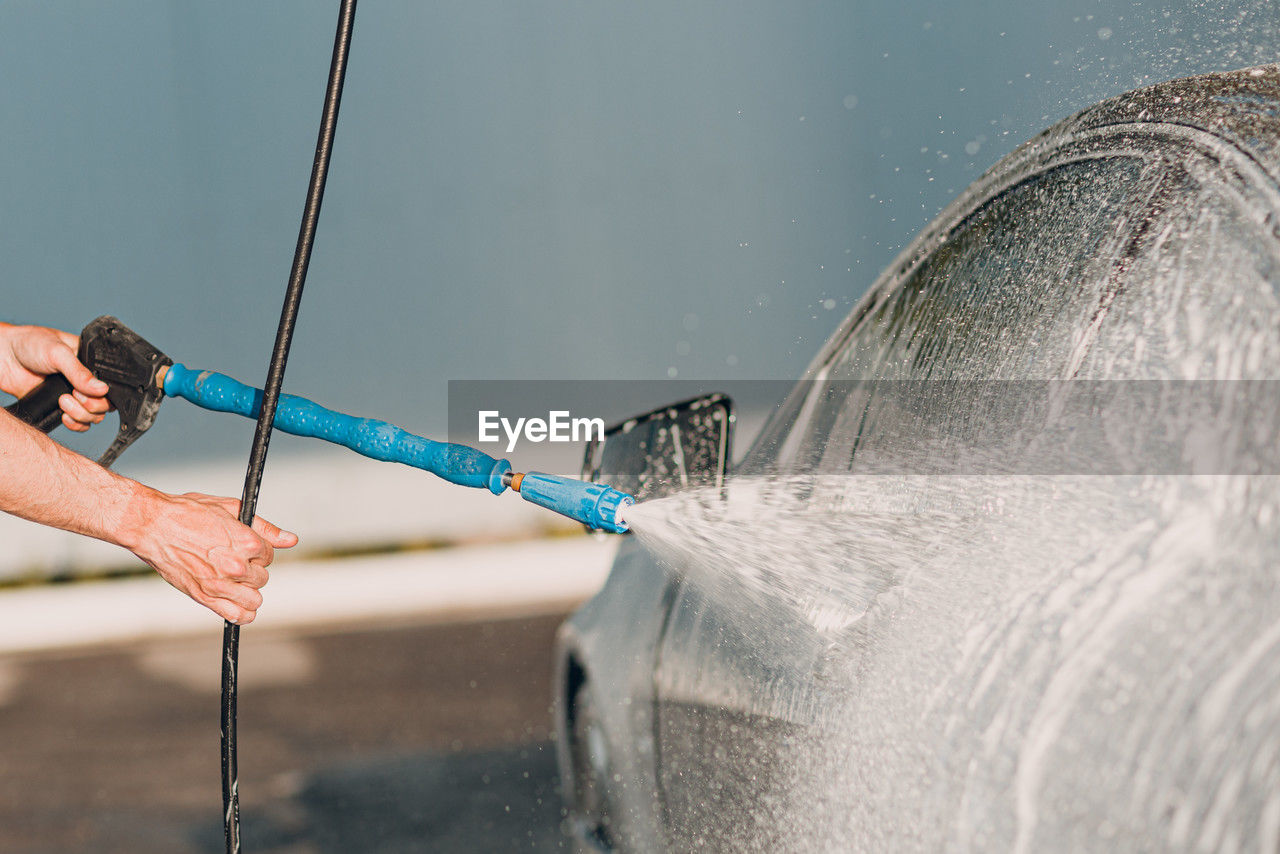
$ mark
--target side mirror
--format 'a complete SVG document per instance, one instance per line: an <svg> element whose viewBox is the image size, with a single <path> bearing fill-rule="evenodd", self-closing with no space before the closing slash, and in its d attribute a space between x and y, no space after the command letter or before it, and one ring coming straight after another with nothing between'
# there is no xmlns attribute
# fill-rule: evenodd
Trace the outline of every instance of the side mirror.
<svg viewBox="0 0 1280 854"><path fill-rule="evenodd" d="M725 395L717 393L677 403L651 411L606 429L602 439L593 438L587 445L583 468L583 479L600 482L631 494L639 501L662 497L680 491L704 487L724 488L728 472L734 417L732 401Z"/></svg>

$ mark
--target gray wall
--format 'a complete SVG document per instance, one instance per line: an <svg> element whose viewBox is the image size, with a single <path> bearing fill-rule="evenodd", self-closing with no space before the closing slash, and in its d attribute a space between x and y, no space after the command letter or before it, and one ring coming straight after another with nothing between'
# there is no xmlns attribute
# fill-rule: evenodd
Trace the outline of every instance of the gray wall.
<svg viewBox="0 0 1280 854"><path fill-rule="evenodd" d="M442 431L449 378L693 378L795 377L882 267L940 207L1015 144L1077 108L1150 80L1271 61L1276 55L1275 14L1263 3L1200 3L1167 12L1139 2L729 2L364 2L360 9L331 179L286 389L422 431ZM292 253L330 51L336 3L27 2L0 4L0 192L1 318L78 328L99 313L115 313L180 361L261 382ZM177 454L244 455L250 426L173 402L124 466L163 462Z"/></svg>

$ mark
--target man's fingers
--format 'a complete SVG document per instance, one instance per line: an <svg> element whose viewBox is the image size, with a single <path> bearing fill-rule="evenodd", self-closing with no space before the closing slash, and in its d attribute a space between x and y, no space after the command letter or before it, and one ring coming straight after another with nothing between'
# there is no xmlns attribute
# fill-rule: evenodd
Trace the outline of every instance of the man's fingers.
<svg viewBox="0 0 1280 854"><path fill-rule="evenodd" d="M215 598L202 603L225 620L238 625L246 625L254 620L256 616L256 611L248 611L229 600Z"/></svg>
<svg viewBox="0 0 1280 854"><path fill-rule="evenodd" d="M256 589L233 581L222 579L206 579L201 582L201 587L205 594L213 599L224 600L231 602L243 610L250 612L255 612L261 607L263 600L262 594Z"/></svg>
<svg viewBox="0 0 1280 854"><path fill-rule="evenodd" d="M186 594L197 603L209 609L225 620L236 624L243 625L253 621L257 608L247 609L237 602L211 593L207 589L212 589L209 584L201 584L185 581L172 580L169 582Z"/></svg>
<svg viewBox="0 0 1280 854"><path fill-rule="evenodd" d="M61 415L62 424L72 431L79 432L84 432L90 429L90 425L77 421L68 414L64 413Z"/></svg>
<svg viewBox="0 0 1280 854"><path fill-rule="evenodd" d="M247 570L240 582L255 589L259 589L265 586L269 579L269 572L265 565L251 561L247 566Z"/></svg>
<svg viewBox="0 0 1280 854"><path fill-rule="evenodd" d="M104 416L90 411L86 406L70 394L64 394L59 399L59 405L65 414L84 425L88 425L101 422Z"/></svg>
<svg viewBox="0 0 1280 854"><path fill-rule="evenodd" d="M253 537L253 543L252 550L248 557L250 564L256 562L264 566L268 566L274 561L274 549L268 541L261 537L255 534Z"/></svg>
<svg viewBox="0 0 1280 854"><path fill-rule="evenodd" d="M92 373L77 359L73 350L69 348L56 347L52 356L52 360L55 366L71 383L73 387L87 395L95 397L102 397L107 393L108 387L106 383L93 377Z"/></svg>
<svg viewBox="0 0 1280 854"><path fill-rule="evenodd" d="M260 517L255 517L251 528L275 548L289 548L297 544L298 538L296 534L282 529L270 522Z"/></svg>
<svg viewBox="0 0 1280 854"><path fill-rule="evenodd" d="M89 396L78 390L73 390L72 395L85 409L94 414L103 415L112 409L112 404L104 397L95 397Z"/></svg>

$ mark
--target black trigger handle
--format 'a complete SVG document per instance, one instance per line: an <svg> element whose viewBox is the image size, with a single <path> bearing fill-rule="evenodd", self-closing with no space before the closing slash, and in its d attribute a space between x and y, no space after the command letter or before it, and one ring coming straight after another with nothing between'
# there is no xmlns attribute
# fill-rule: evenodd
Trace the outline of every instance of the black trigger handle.
<svg viewBox="0 0 1280 854"><path fill-rule="evenodd" d="M172 360L112 316L101 316L90 323L81 331L78 358L93 374L108 385L107 398L119 414L119 427L115 439L98 462L108 468L118 456L153 424L164 395L158 381L159 371L173 364ZM60 374L49 377L30 393L5 410L47 434L61 423L61 412L57 402L60 396L71 391L71 384Z"/></svg>
<svg viewBox="0 0 1280 854"><path fill-rule="evenodd" d="M6 408L6 412L47 434L61 424L61 411L58 401L61 396L72 391L71 383L59 373L46 378L43 382L21 399Z"/></svg>

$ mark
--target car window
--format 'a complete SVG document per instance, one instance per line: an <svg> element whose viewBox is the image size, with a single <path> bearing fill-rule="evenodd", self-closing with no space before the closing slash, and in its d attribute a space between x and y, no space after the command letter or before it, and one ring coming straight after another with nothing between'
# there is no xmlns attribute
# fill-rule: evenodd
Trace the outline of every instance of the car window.
<svg viewBox="0 0 1280 854"><path fill-rule="evenodd" d="M1069 367L1070 375L1085 379L1238 380L1276 379L1280 374L1280 336L1274 326L1277 309L1277 240L1264 218L1244 205L1228 184L1177 167L1166 177L1165 208L1143 251L1135 255L1113 300L1076 334L1081 338Z"/></svg>
<svg viewBox="0 0 1280 854"><path fill-rule="evenodd" d="M895 419L893 408L903 403L863 380L983 380L1260 378L1280 355L1280 338L1264 321L1275 316L1275 241L1226 184L1180 160L1147 164L1133 156L1068 163L1025 181L983 205L955 228L948 239L866 314L816 378L813 390L796 406L795 432L776 448L782 470L835 472L851 468L862 435Z"/></svg>
<svg viewBox="0 0 1280 854"><path fill-rule="evenodd" d="M1051 334L1061 329L1054 319L1067 319L1107 274L1107 257L1117 255L1123 241L1117 233L1142 217L1134 208L1145 200L1142 162L1131 157L1072 163L1037 176L1001 194L968 217L894 292L871 311L832 362L829 377L834 380L869 379L1017 379L1058 376L1068 343Z"/></svg>

